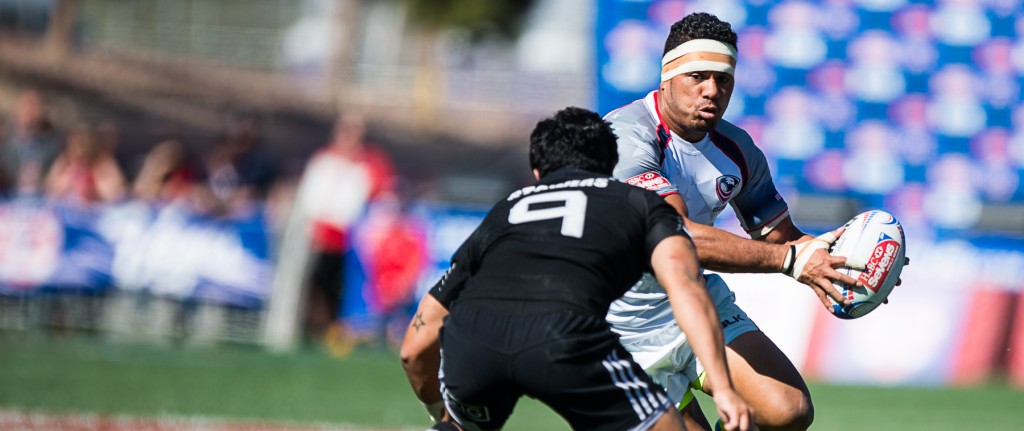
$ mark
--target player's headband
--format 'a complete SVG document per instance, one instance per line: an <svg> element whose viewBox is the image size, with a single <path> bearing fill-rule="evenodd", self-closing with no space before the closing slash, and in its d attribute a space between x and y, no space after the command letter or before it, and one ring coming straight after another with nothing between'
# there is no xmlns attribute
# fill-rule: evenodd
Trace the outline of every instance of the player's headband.
<svg viewBox="0 0 1024 431"><path fill-rule="evenodd" d="M683 43L666 53L662 60L662 67L661 80L666 81L680 74L698 71L710 71L727 73L733 76L736 62L737 52L735 47L720 41L709 39L695 39Z"/></svg>

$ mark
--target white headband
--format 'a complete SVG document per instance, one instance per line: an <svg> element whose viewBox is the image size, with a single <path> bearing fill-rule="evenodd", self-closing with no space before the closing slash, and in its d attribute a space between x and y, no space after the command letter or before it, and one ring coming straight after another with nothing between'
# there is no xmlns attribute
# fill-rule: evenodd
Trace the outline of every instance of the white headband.
<svg viewBox="0 0 1024 431"><path fill-rule="evenodd" d="M734 74L737 51L735 47L720 41L708 39L694 39L681 44L664 55L662 62L662 69L661 80L666 81L680 74L698 71L710 71L726 73L732 75ZM694 54L692 59L680 62L673 67L667 68L671 63L690 54Z"/></svg>

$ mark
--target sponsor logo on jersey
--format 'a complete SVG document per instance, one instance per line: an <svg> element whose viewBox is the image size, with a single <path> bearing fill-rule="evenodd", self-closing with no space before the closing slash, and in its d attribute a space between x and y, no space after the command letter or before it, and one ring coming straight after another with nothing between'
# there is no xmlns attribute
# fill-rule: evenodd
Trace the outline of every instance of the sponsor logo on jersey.
<svg viewBox="0 0 1024 431"><path fill-rule="evenodd" d="M721 320L721 325L723 329L729 326L746 320L742 314L736 314L729 318Z"/></svg>
<svg viewBox="0 0 1024 431"><path fill-rule="evenodd" d="M864 270L857 279L873 292L878 292L882 281L886 279L895 262L900 246L897 241L883 233L881 234L878 242Z"/></svg>
<svg viewBox="0 0 1024 431"><path fill-rule="evenodd" d="M739 178L733 175L724 175L717 178L716 183L716 191L717 195L721 201L726 202L732 197L733 193L737 190L740 183Z"/></svg>
<svg viewBox="0 0 1024 431"><path fill-rule="evenodd" d="M606 188L610 182L615 180L611 178L589 178L585 179L577 179L549 185L543 184L525 187L510 194L507 200L511 201L531 194L567 188L582 188L587 187Z"/></svg>
<svg viewBox="0 0 1024 431"><path fill-rule="evenodd" d="M667 186L670 184L668 180L664 178L661 174L655 171L649 171L629 178L624 181L624 182L631 185L654 191Z"/></svg>

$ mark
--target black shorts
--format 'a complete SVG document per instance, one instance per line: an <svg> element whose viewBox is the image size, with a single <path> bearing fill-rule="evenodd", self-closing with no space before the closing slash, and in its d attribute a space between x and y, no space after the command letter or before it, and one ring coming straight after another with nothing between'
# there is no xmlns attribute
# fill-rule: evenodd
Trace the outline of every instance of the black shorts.
<svg viewBox="0 0 1024 431"><path fill-rule="evenodd" d="M645 429L655 422L671 405L664 391L632 359L602 318L565 313L521 316L504 316L472 308L456 306L445 322L441 335L441 383L446 405L457 421L469 430L502 428L520 396L525 395L540 400L558 413L576 430L615 430Z"/></svg>

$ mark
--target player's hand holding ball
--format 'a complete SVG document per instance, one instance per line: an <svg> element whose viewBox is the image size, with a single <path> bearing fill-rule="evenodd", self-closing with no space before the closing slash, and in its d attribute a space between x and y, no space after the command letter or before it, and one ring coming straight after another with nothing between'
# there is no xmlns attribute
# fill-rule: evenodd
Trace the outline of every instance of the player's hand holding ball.
<svg viewBox="0 0 1024 431"><path fill-rule="evenodd" d="M846 302L832 301L829 305L830 311L839 318L852 319L863 316L884 302L895 286L900 284L900 275L908 260L905 255L905 236L901 225L892 215L884 211L873 210L858 215L844 225L845 231L831 247L831 256L845 258L847 266L838 271L857 280L856 284L846 282L834 283L835 288L840 289Z"/></svg>
<svg viewBox="0 0 1024 431"><path fill-rule="evenodd" d="M846 273L839 272L838 268L849 265L846 258L842 256L831 255L829 251L833 245L844 232L845 226L809 240L790 245L790 250L787 254L784 262L783 273L812 288L822 305L831 310L833 304L839 303L845 305L849 302L840 290L836 287L836 283L855 285L858 281Z"/></svg>

